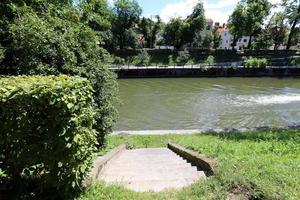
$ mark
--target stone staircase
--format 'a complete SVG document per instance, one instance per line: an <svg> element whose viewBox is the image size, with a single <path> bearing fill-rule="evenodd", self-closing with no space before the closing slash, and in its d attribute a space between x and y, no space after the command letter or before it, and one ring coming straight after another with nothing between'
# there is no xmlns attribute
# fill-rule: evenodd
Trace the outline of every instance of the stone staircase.
<svg viewBox="0 0 300 200"><path fill-rule="evenodd" d="M129 189L139 192L145 192L149 191L158 192L167 189L175 189L185 187L191 185L201 178L205 178L206 177L203 171L198 171L196 167L194 167L168 148L150 148L146 149L124 150L115 158L108 162L99 174L98 179L108 183L118 184L124 186Z"/></svg>

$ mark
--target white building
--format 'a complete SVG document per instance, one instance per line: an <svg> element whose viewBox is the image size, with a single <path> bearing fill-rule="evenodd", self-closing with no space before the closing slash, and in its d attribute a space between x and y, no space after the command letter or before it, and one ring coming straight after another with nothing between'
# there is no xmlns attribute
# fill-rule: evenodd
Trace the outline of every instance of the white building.
<svg viewBox="0 0 300 200"><path fill-rule="evenodd" d="M250 37L248 36L244 36L241 38L239 38L235 47L236 50L241 50L245 49L248 45L248 43L250 39ZM254 38L252 36L252 42L254 42Z"/></svg>
<svg viewBox="0 0 300 200"><path fill-rule="evenodd" d="M232 37L230 33L228 28L224 26L218 29L218 30L220 34L221 38L220 49L231 49Z"/></svg>

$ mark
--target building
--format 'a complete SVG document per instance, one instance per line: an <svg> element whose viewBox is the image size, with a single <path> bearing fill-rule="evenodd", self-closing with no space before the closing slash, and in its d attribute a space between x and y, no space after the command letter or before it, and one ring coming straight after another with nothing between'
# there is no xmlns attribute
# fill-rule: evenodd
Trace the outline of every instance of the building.
<svg viewBox="0 0 300 200"><path fill-rule="evenodd" d="M242 50L246 47L248 46L248 41L249 43L250 37L248 36L244 36L241 38L239 38L235 47L236 50ZM254 38L252 38L253 43L254 42Z"/></svg>
<svg viewBox="0 0 300 200"><path fill-rule="evenodd" d="M221 27L218 22L217 24L216 22L215 27L219 28L218 29L218 31L221 37L221 42L219 48L220 49L231 49L232 39L233 39L230 33L228 27L227 29L226 24L223 24Z"/></svg>

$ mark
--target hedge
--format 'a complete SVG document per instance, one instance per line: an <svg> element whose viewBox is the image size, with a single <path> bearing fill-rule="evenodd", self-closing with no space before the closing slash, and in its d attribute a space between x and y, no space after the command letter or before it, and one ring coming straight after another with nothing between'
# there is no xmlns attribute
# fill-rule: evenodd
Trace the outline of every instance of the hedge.
<svg viewBox="0 0 300 200"><path fill-rule="evenodd" d="M85 79L77 77L59 76L34 76L30 77L24 76L18 77L0 77L0 167L6 174L8 181L7 191L12 190L17 199L21 199L20 195L31 195L35 196L42 195L42 199L67 199L79 190L90 165L95 151L97 142L96 135L96 131L92 128L94 124L93 97L93 90L89 81Z"/></svg>

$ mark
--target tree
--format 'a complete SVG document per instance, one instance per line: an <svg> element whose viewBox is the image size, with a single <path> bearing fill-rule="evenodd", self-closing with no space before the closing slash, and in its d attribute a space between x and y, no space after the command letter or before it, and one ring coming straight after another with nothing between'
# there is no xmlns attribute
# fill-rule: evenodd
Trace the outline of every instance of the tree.
<svg viewBox="0 0 300 200"><path fill-rule="evenodd" d="M289 50L291 46L293 38L296 34L298 24L299 26L300 20L300 1L298 0L283 0L283 6L285 9L285 13L288 19L288 21L291 27L290 30L288 37L286 49Z"/></svg>
<svg viewBox="0 0 300 200"><path fill-rule="evenodd" d="M157 40L157 35L162 28L162 23L161 19L159 15L157 15L156 18L156 22L155 22L152 30L151 31L151 41L152 41L150 45L150 48L154 48L155 45Z"/></svg>
<svg viewBox="0 0 300 200"><path fill-rule="evenodd" d="M187 25L184 29L183 32L183 39L184 43L192 43L197 34L198 33L204 29L206 25L205 12L202 1L201 3L200 1L199 3L197 3L193 10L193 13L187 17L186 21Z"/></svg>
<svg viewBox="0 0 300 200"><path fill-rule="evenodd" d="M246 15L245 8L240 2L236 7L233 12L229 18L228 23L228 27L230 31L230 32L233 36L233 41L231 45L232 47L232 49L234 49L239 38L240 38L243 36L246 24L245 25L245 21Z"/></svg>
<svg viewBox="0 0 300 200"><path fill-rule="evenodd" d="M117 0L116 2L115 0L112 16L112 25L113 41L115 42L116 46L122 49L129 47L134 47L135 41L137 36L134 29L137 24L138 24L140 15L141 15L142 11L141 7L139 5L136 0Z"/></svg>
<svg viewBox="0 0 300 200"><path fill-rule="evenodd" d="M270 35L270 31L267 29L263 30L260 34L259 33L255 41L254 48L256 50L267 49L269 48L274 44L272 36Z"/></svg>
<svg viewBox="0 0 300 200"><path fill-rule="evenodd" d="M106 41L110 38L111 34L110 35L111 27L111 11L108 7L107 1L105 0L82 0L79 5L81 9L82 14L81 15L81 20L87 25L97 32L98 37L99 36L101 41Z"/></svg>
<svg viewBox="0 0 300 200"><path fill-rule="evenodd" d="M204 36L203 43L202 42L202 47L204 47L206 49L210 49L213 41L213 36L211 32L210 33L206 33Z"/></svg>
<svg viewBox="0 0 300 200"><path fill-rule="evenodd" d="M262 25L266 17L269 15L271 7L271 2L270 4L268 0L246 0L243 2L243 6L245 6L245 24L244 28L245 34L249 36L248 48L251 48L252 42L252 38L259 33Z"/></svg>
<svg viewBox="0 0 300 200"><path fill-rule="evenodd" d="M212 34L213 34L213 48L216 49L220 46L221 38L221 36L219 32L218 31L218 27L214 27Z"/></svg>
<svg viewBox="0 0 300 200"><path fill-rule="evenodd" d="M172 45L176 47L176 48L180 48L184 45L190 45L194 42L195 38L199 32L200 32L204 29L206 25L206 21L205 19L203 3L199 2L194 8L192 14L190 15L185 19L177 18L173 18L166 26L164 32L164 37L165 41L168 45Z"/></svg>
<svg viewBox="0 0 300 200"><path fill-rule="evenodd" d="M169 45L173 46L178 49L178 48L182 47L183 43L183 36L182 38L183 32L184 30L187 25L187 24L184 19L178 18L173 18L166 26L164 30L163 36L166 44Z"/></svg>
<svg viewBox="0 0 300 200"><path fill-rule="evenodd" d="M266 28L266 29L274 44L274 50L277 50L280 45L283 44L287 31L287 27L285 23L285 17L284 13L280 12L276 13L271 17L271 18Z"/></svg>
<svg viewBox="0 0 300 200"><path fill-rule="evenodd" d="M139 25L139 30L143 37L143 40L145 40L145 46L149 48L153 48L156 43L157 35L158 33L161 29L162 24L161 20L159 16L155 16L156 20L156 21L151 20L153 19L143 17L140 22Z"/></svg>

